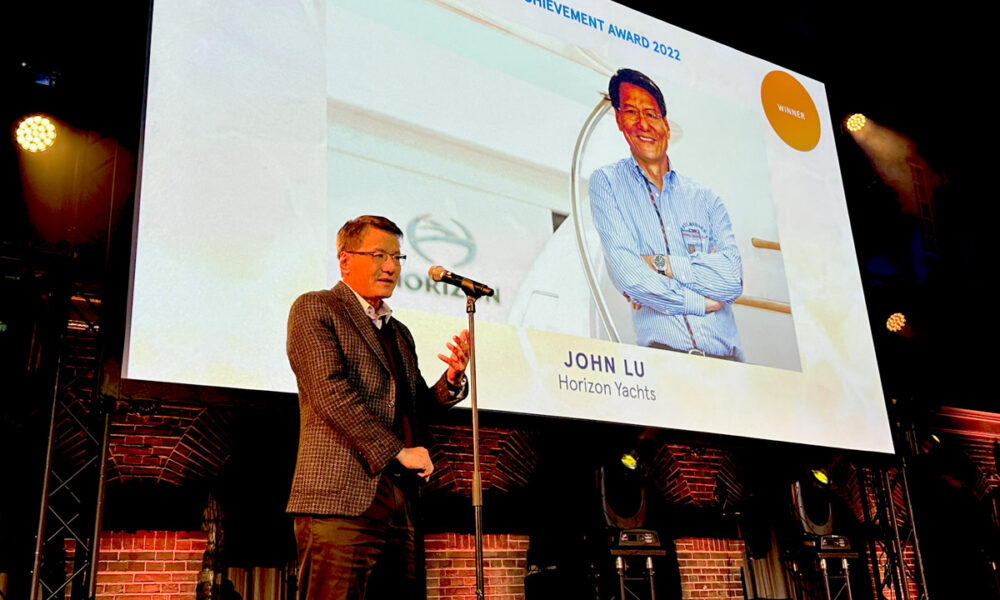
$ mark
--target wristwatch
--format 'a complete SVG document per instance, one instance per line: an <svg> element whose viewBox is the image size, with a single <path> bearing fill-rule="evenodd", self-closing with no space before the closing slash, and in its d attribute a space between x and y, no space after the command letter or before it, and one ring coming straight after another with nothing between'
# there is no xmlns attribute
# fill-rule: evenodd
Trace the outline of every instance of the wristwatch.
<svg viewBox="0 0 1000 600"><path fill-rule="evenodd" d="M667 261L666 256L661 254L657 254L652 256L652 264L654 269L662 275L666 275Z"/></svg>

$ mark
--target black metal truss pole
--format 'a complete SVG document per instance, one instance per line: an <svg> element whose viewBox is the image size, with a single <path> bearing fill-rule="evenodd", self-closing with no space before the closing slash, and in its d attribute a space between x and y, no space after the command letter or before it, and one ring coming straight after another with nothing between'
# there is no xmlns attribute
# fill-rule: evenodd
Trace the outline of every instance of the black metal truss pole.
<svg viewBox="0 0 1000 600"><path fill-rule="evenodd" d="M886 469L862 468L859 483L864 518L868 536L868 550L874 583L876 600L887 600L886 590L891 590L892 597L898 600L929 600L924 579L922 559L913 521L912 505L905 476L905 459L895 477L891 477ZM893 497L893 490L899 483L908 511L906 518L897 510ZM905 549L911 542L915 560L914 570L909 569L905 559ZM918 595L914 599L910 593L910 581L916 585ZM884 572L880 572L879 553L885 558Z"/></svg>
<svg viewBox="0 0 1000 600"><path fill-rule="evenodd" d="M66 329L60 337L51 409L31 586L31 600L48 600L65 597L68 586L71 600L93 598L96 592L96 575L110 418L100 401L100 352L99 329L93 305L86 290L76 289L70 295L71 309ZM67 538L75 544L73 565L67 569L63 545Z"/></svg>
<svg viewBox="0 0 1000 600"><path fill-rule="evenodd" d="M903 490L903 494L910 521L910 527L904 545L911 537L914 551L915 565L917 573L906 573L918 586L920 600L929 600L925 576L924 566L922 558L912 502L909 490L906 456L900 456L901 465L897 475ZM904 561L903 567L906 572L906 565Z"/></svg>
<svg viewBox="0 0 1000 600"><path fill-rule="evenodd" d="M88 586L88 599L96 598L97 573L99 561L100 545L100 538L103 514L105 489L107 470L107 463L111 417L111 410L102 410L102 431L97 488L97 496L94 509L94 522L91 539L91 559L87 576Z"/></svg>
<svg viewBox="0 0 1000 600"><path fill-rule="evenodd" d="M894 575L898 585L902 590L902 599L911 600L906 579L906 569L904 549L905 545L900 536L900 523L892 495L893 482L885 470L880 470L880 477L883 493L876 496L884 498L884 513L888 520L888 530L892 535L889 541L896 557L895 563L897 570Z"/></svg>
<svg viewBox="0 0 1000 600"><path fill-rule="evenodd" d="M57 358L55 378L53 390L49 424L47 436L47 445L41 494L41 499L35 541L34 557L32 571L30 600L37 600L40 587L40 573L44 543L46 518L48 510L48 502L50 487L50 475L55 443L55 423L58 405L59 383L59 363Z"/></svg>

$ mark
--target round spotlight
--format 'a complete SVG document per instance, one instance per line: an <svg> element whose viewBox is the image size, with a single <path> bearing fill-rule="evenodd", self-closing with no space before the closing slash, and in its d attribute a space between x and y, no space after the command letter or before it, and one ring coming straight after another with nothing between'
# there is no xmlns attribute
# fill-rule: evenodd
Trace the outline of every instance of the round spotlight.
<svg viewBox="0 0 1000 600"><path fill-rule="evenodd" d="M905 316L901 313L898 312L891 315L886 322L887 329L892 332L899 332L905 326L906 322Z"/></svg>
<svg viewBox="0 0 1000 600"><path fill-rule="evenodd" d="M24 118L19 124L15 133L18 144L24 149L30 152L43 152L53 145L56 135L55 125L46 117L39 115Z"/></svg>
<svg viewBox="0 0 1000 600"><path fill-rule="evenodd" d="M864 128L867 122L867 118L861 113L856 113L847 118L846 127L850 132L857 132Z"/></svg>

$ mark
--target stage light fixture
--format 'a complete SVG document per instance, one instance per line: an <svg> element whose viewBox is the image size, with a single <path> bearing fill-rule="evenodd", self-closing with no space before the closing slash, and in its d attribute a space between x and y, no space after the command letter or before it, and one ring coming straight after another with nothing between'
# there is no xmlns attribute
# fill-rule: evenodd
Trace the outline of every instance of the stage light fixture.
<svg viewBox="0 0 1000 600"><path fill-rule="evenodd" d="M56 135L55 125L46 117L39 115L35 115L22 119L15 132L17 143L24 149L30 152L43 152L53 145Z"/></svg>
<svg viewBox="0 0 1000 600"><path fill-rule="evenodd" d="M633 471L637 469L638 465L638 459L637 452L633 451L628 451L630 452L623 453L620 458L622 464L628 469Z"/></svg>
<svg viewBox="0 0 1000 600"><path fill-rule="evenodd" d="M900 332L906 324L905 316L901 313L898 312L891 315L886 322L887 329L892 332Z"/></svg>
<svg viewBox="0 0 1000 600"><path fill-rule="evenodd" d="M943 444L943 440L937 434L931 433L924 437L918 439L918 449L921 454L928 454L934 451Z"/></svg>
<svg viewBox="0 0 1000 600"><path fill-rule="evenodd" d="M867 118L861 113L854 113L847 118L846 127L850 132L857 132L864 128L867 122Z"/></svg>
<svg viewBox="0 0 1000 600"><path fill-rule="evenodd" d="M832 535L832 514L831 493L827 486L820 485L816 482L810 484L808 480L796 480L791 485L791 506L793 517L803 533L816 538ZM816 470L812 470L814 477Z"/></svg>
<svg viewBox="0 0 1000 600"><path fill-rule="evenodd" d="M821 469L811 469L811 473L816 481L823 486L827 486L830 484L830 480L829 476L825 470Z"/></svg>
<svg viewBox="0 0 1000 600"><path fill-rule="evenodd" d="M645 493L646 480L642 473L642 466L638 459L638 454L635 450L619 454L610 454L597 470L599 491L603 509L605 525L620 529L635 529L643 526L646 512ZM629 457L629 462L634 462L635 467L627 467L625 457ZM624 466L616 466L619 461Z"/></svg>

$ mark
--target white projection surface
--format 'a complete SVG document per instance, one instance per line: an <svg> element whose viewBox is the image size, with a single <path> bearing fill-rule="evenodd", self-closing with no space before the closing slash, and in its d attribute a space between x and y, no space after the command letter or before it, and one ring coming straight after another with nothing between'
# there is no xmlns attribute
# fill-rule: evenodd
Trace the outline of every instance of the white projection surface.
<svg viewBox="0 0 1000 600"><path fill-rule="evenodd" d="M280 0L257 2L175 0L154 5L131 292L123 375L129 379L288 392L296 387L284 353L288 307L301 292L334 286L339 277L333 238L343 222L361 214L385 214L404 229L403 250L409 257L390 305L415 336L425 378L436 378L443 366L435 356L466 323L465 295L426 277L428 267L436 264L492 285L498 295L477 301L478 383L480 407L490 410L628 423L880 452L893 451L837 159L825 89L821 83L605 0ZM670 167L718 194L728 213L742 262L743 294L732 308L745 360L736 362L638 346L629 302L615 289L591 213L587 182L595 170L630 155L605 98L609 77L623 66L640 71L657 83L667 101Z"/></svg>

